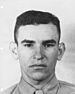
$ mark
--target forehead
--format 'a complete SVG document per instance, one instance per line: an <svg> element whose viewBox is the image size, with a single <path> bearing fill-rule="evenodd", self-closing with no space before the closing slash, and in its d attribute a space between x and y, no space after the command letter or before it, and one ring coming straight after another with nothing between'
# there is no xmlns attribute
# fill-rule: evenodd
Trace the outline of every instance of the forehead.
<svg viewBox="0 0 75 94"><path fill-rule="evenodd" d="M39 41L51 39L56 39L54 40L58 41L58 34L57 27L55 25L51 24L41 24L39 25L31 25L21 26L18 31L18 41L21 41L25 39Z"/></svg>

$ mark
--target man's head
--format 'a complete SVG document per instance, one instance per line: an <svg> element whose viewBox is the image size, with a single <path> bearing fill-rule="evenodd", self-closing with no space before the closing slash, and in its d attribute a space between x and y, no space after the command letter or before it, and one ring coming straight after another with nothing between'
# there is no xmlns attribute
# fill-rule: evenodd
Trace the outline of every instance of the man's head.
<svg viewBox="0 0 75 94"><path fill-rule="evenodd" d="M51 77L52 73L53 75L55 71L55 66L58 59L59 61L62 57L65 50L64 44L63 43L59 43L60 37L60 24L58 18L51 14L46 12L36 11L28 11L20 15L17 19L17 20L14 32L15 44L17 46L13 46L12 52L18 57L20 63L22 75L25 79L26 80L30 79L33 80L38 81L42 81L46 80L50 77Z"/></svg>
<svg viewBox="0 0 75 94"><path fill-rule="evenodd" d="M17 37L19 28L22 26L29 25L34 25L47 24L51 23L57 27L57 31L59 36L59 41L60 39L60 34L61 36L60 32L61 34L60 27L60 22L58 18L54 15L50 13L46 12L39 11L31 10L29 11L27 11L23 13L17 17L16 23L14 31L14 39L17 44L18 44Z"/></svg>

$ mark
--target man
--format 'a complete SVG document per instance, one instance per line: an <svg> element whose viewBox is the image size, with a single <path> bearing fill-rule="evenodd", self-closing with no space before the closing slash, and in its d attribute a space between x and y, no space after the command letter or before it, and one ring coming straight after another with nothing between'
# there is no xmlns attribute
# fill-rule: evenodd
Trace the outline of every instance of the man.
<svg viewBox="0 0 75 94"><path fill-rule="evenodd" d="M63 55L65 50L65 46L63 42L60 42L60 37L61 33L60 26L60 22L58 18L54 15L50 13L41 11L29 10L31 11L27 11L17 17L17 19L14 31L14 38L15 42L13 43L11 43L11 50L12 52L19 61L21 69L21 79L19 83L11 87L3 92L2 94L75 94L75 86L68 83L57 80L56 76L55 75L55 68L57 61L61 60L61 59Z"/></svg>

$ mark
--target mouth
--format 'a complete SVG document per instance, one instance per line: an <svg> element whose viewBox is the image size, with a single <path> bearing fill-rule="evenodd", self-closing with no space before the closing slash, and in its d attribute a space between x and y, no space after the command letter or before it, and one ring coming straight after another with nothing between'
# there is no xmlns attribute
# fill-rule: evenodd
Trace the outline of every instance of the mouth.
<svg viewBox="0 0 75 94"><path fill-rule="evenodd" d="M36 70L43 69L47 67L45 64L33 64L35 65L31 65L30 68L32 68Z"/></svg>

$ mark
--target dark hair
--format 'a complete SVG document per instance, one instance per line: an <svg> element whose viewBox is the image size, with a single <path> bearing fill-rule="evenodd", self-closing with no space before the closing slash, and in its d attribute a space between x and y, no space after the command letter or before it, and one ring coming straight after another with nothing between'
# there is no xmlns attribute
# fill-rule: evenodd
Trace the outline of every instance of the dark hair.
<svg viewBox="0 0 75 94"><path fill-rule="evenodd" d="M45 24L51 23L55 25L56 25L58 31L59 37L59 41L60 39L60 32L61 34L60 27L60 22L58 18L59 17L57 17L54 15L48 12L39 11L31 10L29 11L27 11L18 16L16 22L14 32L14 37L15 43L17 43L18 45L17 38L17 33L19 32L17 32L20 26L28 25L32 25Z"/></svg>

